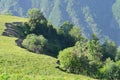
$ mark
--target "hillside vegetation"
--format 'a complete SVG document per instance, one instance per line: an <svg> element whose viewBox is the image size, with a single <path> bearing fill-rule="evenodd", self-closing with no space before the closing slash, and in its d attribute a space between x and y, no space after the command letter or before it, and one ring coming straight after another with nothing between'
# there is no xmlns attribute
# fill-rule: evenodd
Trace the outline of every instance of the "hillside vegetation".
<svg viewBox="0 0 120 80"><path fill-rule="evenodd" d="M16 45L15 40L18 38L8 37L0 36L0 80L7 80L8 77L8 80L94 80L90 78L85 76L80 75L76 75L67 73L65 73L56 68L57 64L56 63L56 58L53 58L53 57L41 54L35 54L19 47ZM4 31L5 27L4 24L7 22L14 22L18 21L23 22L28 20L24 18L15 17L11 16L0 15L0 34Z"/></svg>

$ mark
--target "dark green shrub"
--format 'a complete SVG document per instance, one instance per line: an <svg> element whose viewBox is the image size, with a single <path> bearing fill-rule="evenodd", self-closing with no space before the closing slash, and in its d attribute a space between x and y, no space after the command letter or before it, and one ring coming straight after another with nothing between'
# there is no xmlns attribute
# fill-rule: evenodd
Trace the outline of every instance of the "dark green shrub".
<svg viewBox="0 0 120 80"><path fill-rule="evenodd" d="M120 60L120 46L117 50L116 56L115 59L116 61Z"/></svg>
<svg viewBox="0 0 120 80"><path fill-rule="evenodd" d="M112 58L110 59L115 60L116 52L117 54L117 49L116 44L112 41L106 40L102 46L101 45L102 49L101 51L103 56L102 57L103 62L104 61L108 58Z"/></svg>

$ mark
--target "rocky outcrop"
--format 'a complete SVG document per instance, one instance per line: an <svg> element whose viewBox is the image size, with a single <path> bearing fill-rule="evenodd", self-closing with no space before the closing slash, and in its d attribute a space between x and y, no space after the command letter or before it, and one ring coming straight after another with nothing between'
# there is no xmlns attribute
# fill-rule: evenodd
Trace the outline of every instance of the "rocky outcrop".
<svg viewBox="0 0 120 80"><path fill-rule="evenodd" d="M21 47L22 47L22 40L23 42L22 36L24 33L22 31L22 27L20 27L24 25L23 24L22 22L14 22L10 23L5 23L5 26L6 28L2 34L4 36L15 37L19 39L15 40L16 44Z"/></svg>
<svg viewBox="0 0 120 80"><path fill-rule="evenodd" d="M2 34L4 36L15 37L20 38L21 37L19 33L19 30L16 28L22 26L22 22L14 22L12 23L5 23L5 26L6 28Z"/></svg>

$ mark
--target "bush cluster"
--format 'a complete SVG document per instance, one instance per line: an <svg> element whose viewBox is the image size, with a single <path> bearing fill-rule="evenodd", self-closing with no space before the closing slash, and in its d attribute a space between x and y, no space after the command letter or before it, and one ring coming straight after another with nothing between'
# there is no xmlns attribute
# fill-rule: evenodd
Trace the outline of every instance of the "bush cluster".
<svg viewBox="0 0 120 80"><path fill-rule="evenodd" d="M92 40L87 40L87 39L82 41L82 40L77 42L75 46L68 48L65 49L59 52L58 58L60 61L60 68L64 70L65 71L77 74L83 74L96 78L111 80L119 80L120 78L120 66L119 51L119 47L118 50L116 46L113 42L107 41L106 43L106 41L102 44L100 44L99 39L96 38L95 40L94 36ZM103 47L104 45L104 49Z"/></svg>
<svg viewBox="0 0 120 80"><path fill-rule="evenodd" d="M22 44L23 46L24 47L29 50L37 53L43 52L44 47L47 45L47 39L43 37L45 36L41 35L38 36L34 34L30 34L28 35L27 35L26 39L24 39Z"/></svg>

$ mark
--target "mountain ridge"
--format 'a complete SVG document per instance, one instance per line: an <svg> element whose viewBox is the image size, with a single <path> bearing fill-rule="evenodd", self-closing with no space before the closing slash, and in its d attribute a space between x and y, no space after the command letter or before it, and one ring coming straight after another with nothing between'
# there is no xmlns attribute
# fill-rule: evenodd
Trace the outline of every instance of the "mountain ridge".
<svg viewBox="0 0 120 80"><path fill-rule="evenodd" d="M92 0L61 0L25 0L26 1L20 0L9 0L3 1L5 0L0 0L0 13L9 13L17 16L21 16L26 17L26 13L29 9L33 8L37 8L41 10L44 14L47 19L55 26L60 26L63 22L67 20L71 22L76 26L82 27L81 28L83 32L86 37L90 38L93 33L95 33L101 38L108 37L112 40L116 42L116 44L119 44L120 46L120 36L119 38L120 30L120 20L119 22L120 17L119 15L120 11L118 11L119 9L119 0L109 0L111 1L105 0L98 0L100 1Z"/></svg>

